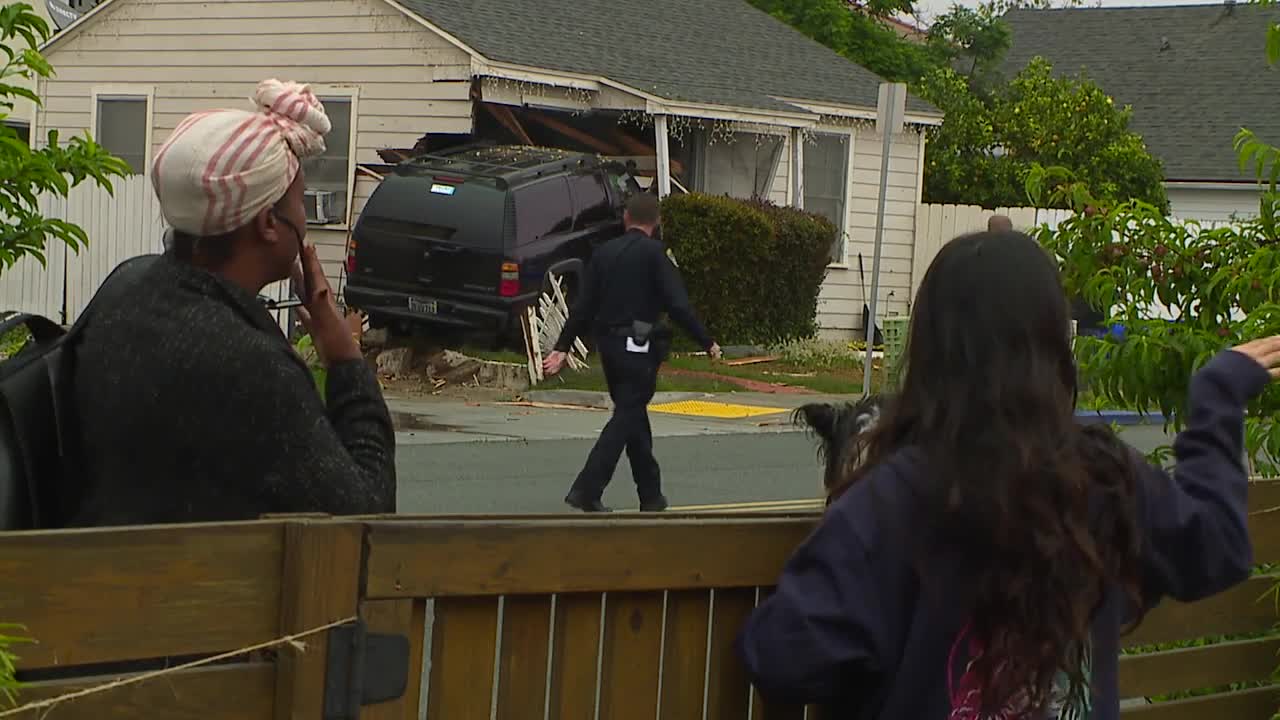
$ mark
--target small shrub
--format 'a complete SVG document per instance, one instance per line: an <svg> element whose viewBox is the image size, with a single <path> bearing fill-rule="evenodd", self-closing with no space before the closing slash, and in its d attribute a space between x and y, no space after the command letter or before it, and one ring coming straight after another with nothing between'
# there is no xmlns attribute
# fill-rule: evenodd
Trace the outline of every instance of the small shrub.
<svg viewBox="0 0 1280 720"><path fill-rule="evenodd" d="M786 343L777 347L774 352L780 356L781 362L790 366L823 370L838 368L860 367L865 353L860 353L847 342L807 338Z"/></svg>
<svg viewBox="0 0 1280 720"><path fill-rule="evenodd" d="M0 337L0 360L8 359L18 353L27 343L31 338L30 332L25 325L14 329Z"/></svg>
<svg viewBox="0 0 1280 720"><path fill-rule="evenodd" d="M695 194L671 195L663 203L664 238L676 256L695 310L720 343L773 344L810 336L814 333L817 301L836 230L826 218L761 201L744 202L732 198Z"/></svg>
<svg viewBox="0 0 1280 720"><path fill-rule="evenodd" d="M0 695L11 705L16 705L16 692L22 687L16 678L16 663L19 657L10 650L14 645L32 643L33 639L7 634L11 632L26 630L23 626L12 624L6 624L0 623Z"/></svg>
<svg viewBox="0 0 1280 720"><path fill-rule="evenodd" d="M316 386L322 400L327 397L326 392L327 370L321 359L311 336L307 334L302 336L295 344L295 349L310 369Z"/></svg>

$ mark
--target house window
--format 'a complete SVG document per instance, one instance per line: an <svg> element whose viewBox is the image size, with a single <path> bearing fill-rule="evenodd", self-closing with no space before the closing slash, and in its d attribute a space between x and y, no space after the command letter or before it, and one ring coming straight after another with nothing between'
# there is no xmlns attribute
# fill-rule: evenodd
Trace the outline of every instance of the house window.
<svg viewBox="0 0 1280 720"><path fill-rule="evenodd" d="M732 143L719 142L708 146L706 150L705 173L702 184L708 194L729 196L744 199L759 197L767 198L777 176L784 145L784 137L770 134L736 133Z"/></svg>
<svg viewBox="0 0 1280 720"><path fill-rule="evenodd" d="M148 112L148 97L133 95L98 95L96 99L96 117L95 138L104 149L125 161L135 175L145 174L147 164Z"/></svg>
<svg viewBox="0 0 1280 720"><path fill-rule="evenodd" d="M846 222L846 206L848 195L849 136L842 134L818 134L804 149L803 163L804 181L804 195L803 202L805 210L824 216L836 226L837 234L831 250L831 262L842 263L845 259L844 229Z"/></svg>
<svg viewBox="0 0 1280 720"><path fill-rule="evenodd" d="M351 96L318 96L331 123L331 131L325 138L326 150L319 155L306 159L303 164L308 194L329 193L332 197L329 206L336 217L322 218L309 212L309 223L323 224L344 222L347 217L349 189L352 178L350 161L352 152L353 120L353 101ZM323 202L316 198L308 198L308 208L313 202L322 207Z"/></svg>
<svg viewBox="0 0 1280 720"><path fill-rule="evenodd" d="M4 125L15 132L19 140L25 145L30 143L30 124L23 122L5 120Z"/></svg>

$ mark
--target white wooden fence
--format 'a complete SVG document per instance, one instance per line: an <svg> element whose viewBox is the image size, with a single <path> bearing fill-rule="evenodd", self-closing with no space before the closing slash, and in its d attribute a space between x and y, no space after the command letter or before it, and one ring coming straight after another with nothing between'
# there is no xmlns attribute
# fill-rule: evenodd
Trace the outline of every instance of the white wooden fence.
<svg viewBox="0 0 1280 720"><path fill-rule="evenodd" d="M980 206L966 205L920 204L917 209L912 265L912 298L914 298L924 274L942 246L957 236L986 229L988 221L993 215L1004 215L1010 218L1015 229L1025 231L1046 224L1053 228L1072 215L1072 211L1060 209L1012 208L984 209ZM1200 228L1207 229L1232 225L1230 221L1200 221L1187 218L1174 218L1175 221L1196 223ZM1172 317L1168 309L1158 305L1151 310L1156 316Z"/></svg>
<svg viewBox="0 0 1280 720"><path fill-rule="evenodd" d="M163 252L163 233L167 227L149 182L141 175L114 181L113 195L87 182L72 190L69 197L41 196L40 209L45 216L70 221L84 229L89 239L88 245L75 252L69 250L59 241L51 241L46 248L47 262L43 265L34 258L24 258L11 268L0 271L0 311L18 311L39 314L68 325L75 322L107 275L124 260L141 255ZM278 298L287 297L287 286L278 282L263 293ZM280 319L283 328L287 319L282 311Z"/></svg>
<svg viewBox="0 0 1280 720"><path fill-rule="evenodd" d="M912 284L911 297L915 297L924 274L943 244L960 235L986 229L989 218L995 215L1004 215L1009 217L1015 229L1024 231L1048 223L1052 228L1072 214L1070 210L1026 208L999 208L995 210L988 210L979 206L965 205L920 204L917 209L912 266Z"/></svg>

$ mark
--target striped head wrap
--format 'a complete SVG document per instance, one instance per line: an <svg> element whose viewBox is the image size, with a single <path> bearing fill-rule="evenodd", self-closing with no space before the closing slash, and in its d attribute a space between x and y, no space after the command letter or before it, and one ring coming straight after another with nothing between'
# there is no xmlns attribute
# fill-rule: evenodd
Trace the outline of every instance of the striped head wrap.
<svg viewBox="0 0 1280 720"><path fill-rule="evenodd" d="M270 79L260 83L253 98L257 111L222 109L197 112L184 119L157 152L152 165L152 184L166 221L176 230L199 237L221 235L246 225L255 215L278 202L298 174L301 161L325 151L324 137L332 128L322 105L307 85Z"/></svg>

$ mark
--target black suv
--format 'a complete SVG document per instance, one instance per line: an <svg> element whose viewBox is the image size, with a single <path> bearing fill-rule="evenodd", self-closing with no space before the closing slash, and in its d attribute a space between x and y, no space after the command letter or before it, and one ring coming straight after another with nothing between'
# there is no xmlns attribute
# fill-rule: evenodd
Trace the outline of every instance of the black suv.
<svg viewBox="0 0 1280 720"><path fill-rule="evenodd" d="M354 229L347 260L346 303L367 313L373 326L409 331L425 325L494 334L509 341L521 336L515 311L536 299L544 289L548 270L564 276L571 292L595 246L622 233L622 209L626 195L639 189L633 177L621 166L591 155L525 146L466 146L439 154L422 155L397 165L370 197Z"/></svg>

